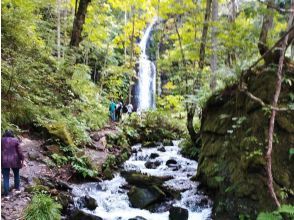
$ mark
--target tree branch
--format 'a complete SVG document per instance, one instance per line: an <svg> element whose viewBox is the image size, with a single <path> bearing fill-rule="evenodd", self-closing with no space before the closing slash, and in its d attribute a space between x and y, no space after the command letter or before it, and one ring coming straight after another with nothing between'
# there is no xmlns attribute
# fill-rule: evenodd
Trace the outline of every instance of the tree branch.
<svg viewBox="0 0 294 220"><path fill-rule="evenodd" d="M270 3L261 1L262 0L258 0L258 2L265 5L270 8L274 9L280 13L282 14L291 13L293 12L293 9L284 9L279 7L275 4Z"/></svg>

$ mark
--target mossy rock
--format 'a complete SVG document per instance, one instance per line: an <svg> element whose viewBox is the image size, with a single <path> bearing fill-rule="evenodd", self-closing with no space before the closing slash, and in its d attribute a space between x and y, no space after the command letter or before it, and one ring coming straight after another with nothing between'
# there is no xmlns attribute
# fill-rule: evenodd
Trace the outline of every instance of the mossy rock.
<svg viewBox="0 0 294 220"><path fill-rule="evenodd" d="M70 133L67 128L66 124L62 123L53 123L51 124L45 125L46 128L50 134L54 135L64 142L66 144L71 145L69 146L74 146L74 143Z"/></svg>
<svg viewBox="0 0 294 220"><path fill-rule="evenodd" d="M268 127L269 115L254 101L238 90L238 87L231 86L215 95L209 99L203 111L201 129L200 127L202 145L200 151L196 179L202 183L207 189L212 191L214 195L214 199L213 216L217 219L238 219L240 215L245 213L251 219L256 219L258 212L272 211L276 207L268 191L267 182L265 152L267 151ZM277 112L272 158L272 167L275 191L277 192L278 199L284 204L290 204L294 202L290 197L282 198L280 192L294 188L294 164L289 155L290 148L294 148L294 125L293 121L294 115L294 111ZM265 66L258 69L258 73L252 73L244 80L250 92L260 98L266 103L271 103L272 98L275 86L277 68L274 66L269 67ZM279 101L279 106L288 106L288 95L293 90L290 85L284 83ZM285 65L285 70L287 70L286 77L292 77L294 70L294 63ZM238 119L242 117L246 119L240 124L237 123ZM237 121L232 119L237 117ZM233 131L228 133L229 129Z"/></svg>

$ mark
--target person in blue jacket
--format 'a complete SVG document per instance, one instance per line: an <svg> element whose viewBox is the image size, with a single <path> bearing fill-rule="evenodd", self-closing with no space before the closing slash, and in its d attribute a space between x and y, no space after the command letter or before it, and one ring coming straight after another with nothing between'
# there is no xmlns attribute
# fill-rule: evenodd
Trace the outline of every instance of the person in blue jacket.
<svg viewBox="0 0 294 220"><path fill-rule="evenodd" d="M113 100L112 98L110 105L109 104L109 108L110 116L113 122L114 121L116 120L115 112L116 108L116 105L114 101Z"/></svg>

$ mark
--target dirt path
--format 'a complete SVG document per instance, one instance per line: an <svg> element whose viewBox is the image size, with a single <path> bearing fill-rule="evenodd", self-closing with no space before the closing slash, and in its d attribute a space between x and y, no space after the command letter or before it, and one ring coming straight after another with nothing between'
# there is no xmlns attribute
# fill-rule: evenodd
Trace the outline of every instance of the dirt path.
<svg viewBox="0 0 294 220"><path fill-rule="evenodd" d="M8 199L1 198L1 219L8 220L17 220L22 219L24 209L28 204L31 199L31 194L25 191L28 187L34 184L34 179L45 177L50 177L54 179L60 179L62 178L67 179L66 173L63 176L62 170L59 170L54 167L50 168L49 164L53 164L53 161L47 156L48 152L45 151L46 147L48 148L48 146L44 146L46 140L35 139L26 134L21 137L22 142L21 147L25 156L26 166L20 170L21 184L21 194L16 195L15 193L11 192L10 198ZM85 153L93 163L97 164L97 166L101 166L105 161L109 153L106 147L107 143L106 139L106 135L112 133L116 133L116 124L112 123L105 127L99 131L91 132L90 134L92 141L92 143L84 149ZM11 171L10 178L10 184L11 190L14 186L13 175Z"/></svg>

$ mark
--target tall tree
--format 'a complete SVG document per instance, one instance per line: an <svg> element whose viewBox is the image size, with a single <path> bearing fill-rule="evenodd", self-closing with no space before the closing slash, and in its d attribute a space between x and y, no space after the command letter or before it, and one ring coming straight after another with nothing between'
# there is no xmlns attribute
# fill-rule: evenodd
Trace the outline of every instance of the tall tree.
<svg viewBox="0 0 294 220"><path fill-rule="evenodd" d="M209 23L211 15L211 10L212 0L207 0L206 2L206 6L204 20L202 33L200 46L199 55L199 63L198 61L200 75L201 73L203 71L205 59L205 54L207 38L208 33ZM193 123L194 118L196 109L196 105L194 102L189 108L187 112L187 128L192 141L196 145L198 145L197 140L198 142L198 135L195 130ZM200 80L196 78L195 83L195 87L197 90L200 86Z"/></svg>
<svg viewBox="0 0 294 220"><path fill-rule="evenodd" d="M218 20L218 0L213 0L212 5L212 20L213 24L211 28L212 29L211 32L212 50L211 63L211 72L212 74L210 84L210 88L213 90L215 90L216 86L216 80L217 62L217 30L216 23Z"/></svg>
<svg viewBox="0 0 294 220"><path fill-rule="evenodd" d="M274 10L270 5L274 4L274 0L268 0L268 4L267 8L268 12L263 16L263 21L261 30L259 38L258 46L259 50L261 56L263 56L268 50L267 40L269 31L272 27L273 25L273 16ZM267 55L265 58L265 60L267 63L271 63Z"/></svg>
<svg viewBox="0 0 294 220"><path fill-rule="evenodd" d="M75 16L73 24L72 35L71 34L70 46L77 47L78 47L80 43L82 40L82 34L83 26L85 22L85 19L87 11L88 6L91 1L92 0L80 0L78 5L78 0L76 0ZM78 6L78 10L77 8Z"/></svg>

